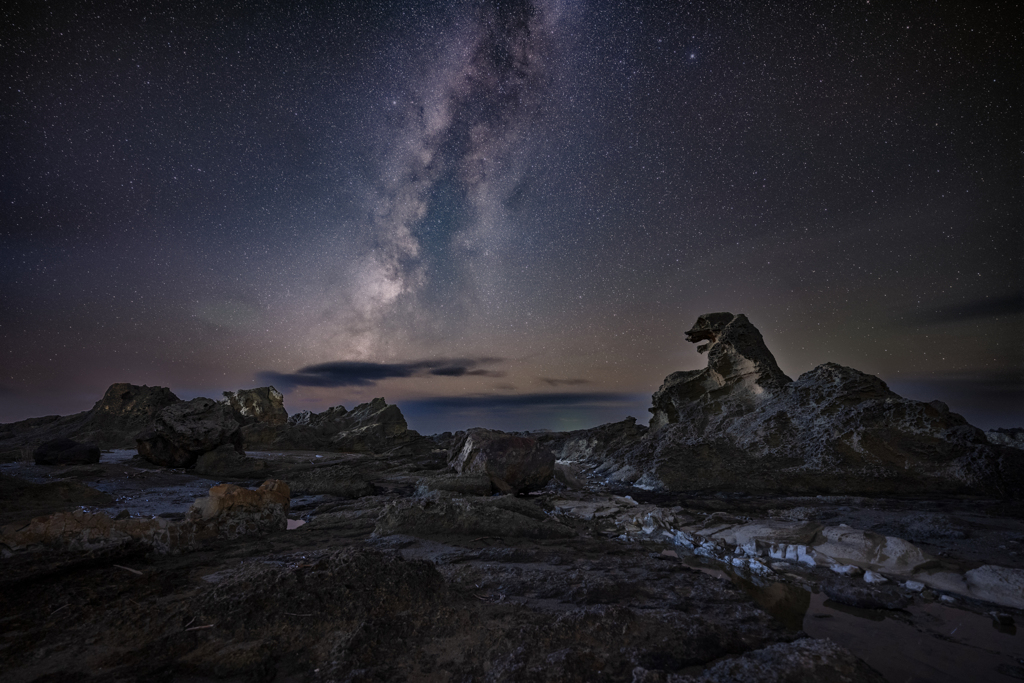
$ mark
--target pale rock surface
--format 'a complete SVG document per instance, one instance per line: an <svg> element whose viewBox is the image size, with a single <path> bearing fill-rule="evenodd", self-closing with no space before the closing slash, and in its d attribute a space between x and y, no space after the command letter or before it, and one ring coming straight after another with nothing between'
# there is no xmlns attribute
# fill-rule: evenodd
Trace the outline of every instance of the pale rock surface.
<svg viewBox="0 0 1024 683"><path fill-rule="evenodd" d="M990 443L1014 448L1024 450L1024 428L1016 427L1018 428L1002 428L986 431L985 434Z"/></svg>
<svg viewBox="0 0 1024 683"><path fill-rule="evenodd" d="M1024 569L1019 569L988 565L983 566L966 572L965 576L966 582L972 596L998 604L1019 609L1024 609Z"/></svg>
<svg viewBox="0 0 1024 683"><path fill-rule="evenodd" d="M817 557L826 556L828 564L852 564L865 569L909 576L922 567L936 564L936 560L919 548L902 539L882 535L847 527L824 527L819 534L821 540L814 545L814 550Z"/></svg>

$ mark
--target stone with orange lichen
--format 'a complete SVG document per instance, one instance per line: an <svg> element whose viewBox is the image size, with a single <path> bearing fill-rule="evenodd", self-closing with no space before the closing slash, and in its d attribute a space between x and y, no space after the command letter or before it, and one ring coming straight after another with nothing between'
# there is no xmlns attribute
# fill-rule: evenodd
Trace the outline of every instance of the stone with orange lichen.
<svg viewBox="0 0 1024 683"><path fill-rule="evenodd" d="M170 554L194 550L213 541L267 533L286 529L291 492L285 481L268 480L256 491L229 484L212 487L209 496L198 499L190 509L185 521L177 522L159 517L114 519L103 513L92 513L82 509L34 518L27 524L10 524L0 529L0 540L5 556L20 551L53 549L86 551L137 542L152 547L156 552Z"/></svg>

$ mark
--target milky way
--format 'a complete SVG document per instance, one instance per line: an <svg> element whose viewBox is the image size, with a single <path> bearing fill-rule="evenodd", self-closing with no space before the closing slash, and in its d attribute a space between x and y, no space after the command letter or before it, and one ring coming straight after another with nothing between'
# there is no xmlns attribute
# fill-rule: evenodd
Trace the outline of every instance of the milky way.
<svg viewBox="0 0 1024 683"><path fill-rule="evenodd" d="M2 11L3 161L0 201L0 421L87 409L112 381L166 385L184 398L276 382L292 412L387 397L425 433L479 424L501 428L576 428L633 415L645 422L650 395L670 371L700 367L703 360L681 336L701 312L746 312L791 377L829 360L874 373L911 398L941 399L982 427L1019 425L1024 413L1024 312L1021 224L1021 54L1012 2L965 9L951 2L893 6L883 3L551 2L205 3L199 8L176 3L8 3Z"/></svg>

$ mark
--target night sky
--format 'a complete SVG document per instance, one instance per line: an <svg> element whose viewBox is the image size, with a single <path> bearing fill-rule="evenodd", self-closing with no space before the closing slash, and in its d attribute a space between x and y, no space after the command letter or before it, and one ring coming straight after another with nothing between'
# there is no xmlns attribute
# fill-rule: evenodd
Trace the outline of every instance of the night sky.
<svg viewBox="0 0 1024 683"><path fill-rule="evenodd" d="M828 360L878 375L899 393L922 400L941 399L981 428L1024 426L1024 241L1022 234L1022 41L1017 2L511 2L68 2L30 1L0 6L0 144L0 422L86 410L113 381L168 386L183 399L272 383L285 393L288 412L387 398L424 434L479 425L505 429L577 429L633 415L646 423L651 394L669 372L705 365L683 334L702 312L746 313L792 378Z"/></svg>

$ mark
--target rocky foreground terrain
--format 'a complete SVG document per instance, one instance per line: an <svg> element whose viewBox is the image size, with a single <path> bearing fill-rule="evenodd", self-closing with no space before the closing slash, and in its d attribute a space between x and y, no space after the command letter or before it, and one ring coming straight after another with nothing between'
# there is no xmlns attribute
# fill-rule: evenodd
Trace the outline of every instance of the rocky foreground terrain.
<svg viewBox="0 0 1024 683"><path fill-rule="evenodd" d="M879 379L831 363L788 379L745 316L703 315L687 336L709 355L707 369L670 375L654 395L650 429L630 420L573 433L505 434L484 429L425 437L409 430L399 409L379 399L359 407L289 416L273 387L230 392L220 400L179 401L168 389L114 384L90 412L0 425L0 667L4 681L355 681L372 680L617 681L1024 681L1024 509L1019 428L983 433L938 402L922 403L895 396Z"/></svg>

